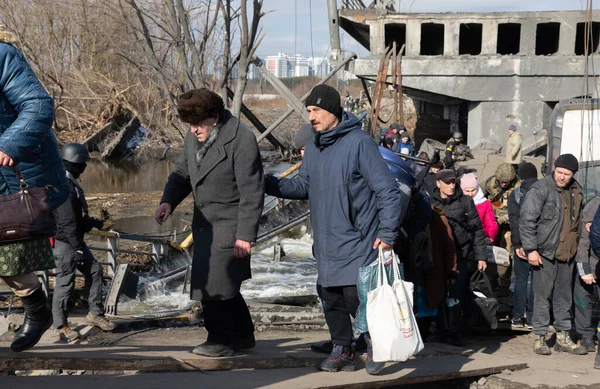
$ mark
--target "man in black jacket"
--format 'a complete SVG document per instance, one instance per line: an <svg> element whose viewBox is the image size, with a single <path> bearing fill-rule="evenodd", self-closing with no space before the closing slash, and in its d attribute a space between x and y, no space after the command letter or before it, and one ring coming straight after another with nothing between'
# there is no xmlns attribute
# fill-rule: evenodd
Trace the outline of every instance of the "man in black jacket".
<svg viewBox="0 0 600 389"><path fill-rule="evenodd" d="M521 206L527 193L532 185L538 181L538 173L535 165L526 162L519 165L519 176L521 179L521 184L515 190L511 192L508 198L508 213L511 237L512 247L514 249L513 262L515 277L515 283L512 325L516 327L521 327L525 326L531 329L533 328L531 324L533 315L533 270L531 266L527 261L527 257L523 249L519 232L519 222ZM525 309L527 307L527 312L525 318Z"/></svg>
<svg viewBox="0 0 600 389"><path fill-rule="evenodd" d="M436 206L444 210L452 231L457 255L458 277L449 291L450 297L456 298L460 301L464 317L468 314L469 286L469 264L477 262L478 271L485 271L487 264L486 240L483 231L482 225L474 203L471 197L464 196L457 182L455 171L448 169L438 171L436 175L437 188L433 190L431 205ZM450 334L453 343L459 346L460 342L458 334Z"/></svg>
<svg viewBox="0 0 600 389"><path fill-rule="evenodd" d="M72 341L80 337L79 333L70 327L67 320L68 308L68 302L75 285L75 274L77 269L85 276L85 285L89 290L89 312L85 320L91 325L95 325L106 331L114 329L115 325L104 317L104 308L102 302L102 267L95 259L84 241L84 233L95 227L99 229L103 227L103 221L88 216L88 209L83 190L76 181L86 168L86 163L89 159L89 154L86 146L76 143L71 143L63 147L61 155L66 171L70 189L69 199L54 211L57 230L53 249L56 265L56 274L52 308L54 325L66 340Z"/></svg>
<svg viewBox="0 0 600 389"><path fill-rule="evenodd" d="M522 246L527 255L528 261L534 268L534 298L533 331L535 335L534 352L540 355L550 355L551 351L546 342L546 336L550 322L550 311L555 316L553 325L557 332L555 351L562 351L577 355L587 354L586 349L574 343L570 337L571 321L569 313L572 303L573 260L577 250L581 206L583 201L582 189L574 178L574 174L578 171L579 163L576 157L570 154L565 154L558 157L555 162L555 169L552 174L541 179L530 188L521 208L519 230Z"/></svg>
<svg viewBox="0 0 600 389"><path fill-rule="evenodd" d="M580 228L580 238L576 258L576 270L577 276L574 282L573 299L574 301L575 325L577 336L581 340L580 344L589 352L595 352L596 326L592 324L592 307L594 300L594 289L598 287L597 280L600 276L600 272L599 259L591 249L590 238L590 231L593 219L600 205L600 197L596 196L586 204L582 212Z"/></svg>

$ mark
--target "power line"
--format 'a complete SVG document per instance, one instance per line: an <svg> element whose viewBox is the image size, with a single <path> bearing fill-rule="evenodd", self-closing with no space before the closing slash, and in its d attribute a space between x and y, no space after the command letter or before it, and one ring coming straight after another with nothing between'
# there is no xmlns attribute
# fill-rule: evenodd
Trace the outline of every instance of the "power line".
<svg viewBox="0 0 600 389"><path fill-rule="evenodd" d="M310 35L311 53L311 57L314 59L313 37L312 20L312 0L309 0L309 15L310 31Z"/></svg>

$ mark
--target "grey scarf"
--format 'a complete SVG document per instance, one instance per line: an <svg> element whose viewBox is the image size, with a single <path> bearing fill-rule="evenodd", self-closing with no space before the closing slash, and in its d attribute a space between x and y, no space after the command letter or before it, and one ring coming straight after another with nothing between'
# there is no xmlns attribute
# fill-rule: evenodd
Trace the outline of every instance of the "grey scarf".
<svg viewBox="0 0 600 389"><path fill-rule="evenodd" d="M200 167L205 155L209 149L216 141L221 128L221 124L217 124L209 135L208 139L204 142L199 142L200 144L199 148L195 156L196 162L198 167Z"/></svg>

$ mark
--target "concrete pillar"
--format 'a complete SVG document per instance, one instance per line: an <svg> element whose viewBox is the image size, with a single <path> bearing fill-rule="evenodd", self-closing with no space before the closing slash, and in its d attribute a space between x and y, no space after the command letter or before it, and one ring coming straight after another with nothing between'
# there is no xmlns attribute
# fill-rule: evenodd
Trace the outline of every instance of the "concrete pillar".
<svg viewBox="0 0 600 389"><path fill-rule="evenodd" d="M520 50L519 55L526 56L535 55L536 31L537 23L534 21L527 21L523 19L523 22L521 28L520 46Z"/></svg>
<svg viewBox="0 0 600 389"><path fill-rule="evenodd" d="M420 55L421 35L421 22L417 20L409 19L406 24L406 48L405 52L407 57L414 57Z"/></svg>
<svg viewBox="0 0 600 389"><path fill-rule="evenodd" d="M459 40L460 22L456 21L452 21L444 23L445 32L444 30L444 56L458 56L459 52Z"/></svg>
<svg viewBox="0 0 600 389"><path fill-rule="evenodd" d="M576 23L570 24L563 21L561 23L559 40L559 44L558 55L571 56L575 54L576 28Z"/></svg>
<svg viewBox="0 0 600 389"><path fill-rule="evenodd" d="M493 55L497 54L498 28L498 21L492 20L484 20L482 28L482 48L481 55Z"/></svg>
<svg viewBox="0 0 600 389"><path fill-rule="evenodd" d="M381 56L385 51L385 24L381 21L375 21L366 22L370 25L370 51L371 55L376 56Z"/></svg>
<svg viewBox="0 0 600 389"><path fill-rule="evenodd" d="M469 103L468 110L468 129L467 144L471 147L478 145L484 139L483 132L483 110L480 102L473 102Z"/></svg>

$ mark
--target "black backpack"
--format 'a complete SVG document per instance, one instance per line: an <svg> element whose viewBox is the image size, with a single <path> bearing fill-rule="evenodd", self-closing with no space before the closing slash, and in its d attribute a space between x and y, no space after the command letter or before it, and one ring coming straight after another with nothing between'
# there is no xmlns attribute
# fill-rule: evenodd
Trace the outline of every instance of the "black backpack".
<svg viewBox="0 0 600 389"><path fill-rule="evenodd" d="M467 323L473 328L484 330L497 329L498 326L497 315L499 304L497 299L493 297L493 292L491 284L486 274L477 270L472 273L470 280L471 298L470 304L470 316ZM484 295L485 297L478 296L473 292L478 292Z"/></svg>

